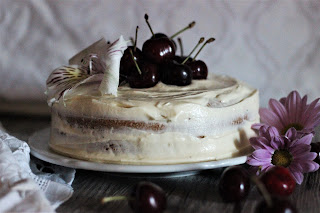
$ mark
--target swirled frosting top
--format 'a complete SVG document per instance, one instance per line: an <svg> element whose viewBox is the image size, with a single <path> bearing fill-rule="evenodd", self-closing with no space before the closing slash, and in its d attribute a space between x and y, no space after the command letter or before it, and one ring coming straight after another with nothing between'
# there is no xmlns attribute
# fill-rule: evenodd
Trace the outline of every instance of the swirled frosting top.
<svg viewBox="0 0 320 213"><path fill-rule="evenodd" d="M258 117L259 100L257 90L250 87L246 84L231 77L215 75L206 80L193 80L191 85L181 87L164 84L160 82L155 87L144 89L134 89L127 86L123 86L119 87L117 97L110 95L101 95L97 89L99 83L84 84L68 94L64 99L53 105L53 108L64 114L78 117L82 116L87 117L126 120L161 121L182 123L192 119L194 122L203 122L203 118L211 118L212 122L218 123L224 121L232 122L234 120L245 117L249 120L256 120Z"/></svg>

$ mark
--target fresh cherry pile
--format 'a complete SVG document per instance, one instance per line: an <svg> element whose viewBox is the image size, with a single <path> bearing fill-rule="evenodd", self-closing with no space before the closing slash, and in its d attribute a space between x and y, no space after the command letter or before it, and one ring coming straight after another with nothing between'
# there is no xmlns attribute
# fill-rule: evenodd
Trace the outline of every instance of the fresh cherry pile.
<svg viewBox="0 0 320 213"><path fill-rule="evenodd" d="M264 200L260 202L256 208L256 212L266 212L278 213L293 212L297 212L295 208L285 197L292 194L296 184L294 179L288 169L283 167L275 166L262 175L259 179L254 176L251 180L256 183L257 186L264 198ZM223 173L220 180L219 186L219 190L220 194L224 201L229 202L240 202L248 196L250 189L250 182L250 178L247 172L243 167L238 166L234 166L226 169Z"/></svg>
<svg viewBox="0 0 320 213"><path fill-rule="evenodd" d="M195 60L197 56L206 44L216 40L213 38L208 39L193 58L189 57L204 40L204 38L201 38L196 46L193 50L186 58L183 54L181 39L179 39L179 42L181 50L181 56L176 56L176 51L177 47L173 39L175 37L187 29L192 28L196 22L192 22L187 26L170 37L162 33L153 33L153 31L148 20L148 15L145 13L145 20L152 34L151 38L145 41L142 47L142 52L137 46L137 39L138 27L137 27L133 46L129 46L124 52L123 56L120 63L120 85L128 82L131 88L147 88L155 86L160 81L170 85L185 86L191 84L192 79L206 79L208 74L208 69L205 63L200 60Z"/></svg>

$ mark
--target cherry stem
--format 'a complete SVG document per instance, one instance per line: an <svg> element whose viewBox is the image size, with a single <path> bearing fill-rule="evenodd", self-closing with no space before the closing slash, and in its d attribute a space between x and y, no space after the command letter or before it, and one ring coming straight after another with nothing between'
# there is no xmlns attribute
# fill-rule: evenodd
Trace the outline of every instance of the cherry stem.
<svg viewBox="0 0 320 213"><path fill-rule="evenodd" d="M196 46L195 46L191 52L188 56L181 64L183 64L189 59L191 55L196 49L204 40L204 37L201 37L199 41Z"/></svg>
<svg viewBox="0 0 320 213"><path fill-rule="evenodd" d="M104 197L101 201L102 204L113 201L129 200L133 199L134 198L123 196L112 196L110 197Z"/></svg>
<svg viewBox="0 0 320 213"><path fill-rule="evenodd" d="M179 36L178 41L180 48L181 53L181 57L183 57L183 46L181 38Z"/></svg>
<svg viewBox="0 0 320 213"><path fill-rule="evenodd" d="M148 21L148 16L146 13L144 17L147 24L151 32L153 37L155 37L154 33L149 22Z"/></svg>
<svg viewBox="0 0 320 213"><path fill-rule="evenodd" d="M136 29L135 37L134 44L134 53L136 50L137 39L139 26L137 26Z"/></svg>
<svg viewBox="0 0 320 213"><path fill-rule="evenodd" d="M262 194L268 206L268 207L272 207L273 204L272 199L264 184L259 180L257 176L253 175L255 176L251 176L252 183L253 182L254 182Z"/></svg>
<svg viewBox="0 0 320 213"><path fill-rule="evenodd" d="M134 56L132 50L133 49L129 49L130 53L132 57L132 61L133 60L138 71L141 76L142 74L142 73L135 59L134 60Z"/></svg>
<svg viewBox="0 0 320 213"><path fill-rule="evenodd" d="M195 60L195 59L204 47L205 45L214 41L216 39L214 38L209 38L202 46L194 57L193 60L194 62Z"/></svg>
<svg viewBox="0 0 320 213"><path fill-rule="evenodd" d="M196 23L194 20L193 22L192 22L182 29L171 36L170 39L172 39L181 33L188 29L192 28Z"/></svg>

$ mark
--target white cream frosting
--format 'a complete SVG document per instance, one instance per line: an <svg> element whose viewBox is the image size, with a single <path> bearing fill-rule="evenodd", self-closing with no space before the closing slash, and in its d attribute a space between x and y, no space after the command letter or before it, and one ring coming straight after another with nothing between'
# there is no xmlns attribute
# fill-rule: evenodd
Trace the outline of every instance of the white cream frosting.
<svg viewBox="0 0 320 213"><path fill-rule="evenodd" d="M225 76L213 76L207 80L193 80L191 85L182 87L167 85L159 83L154 87L146 89L134 89L127 86L119 87L118 92L118 97L107 95L101 96L97 90L99 84L84 84L66 96L64 100L53 105L52 124L51 147L58 151L74 157L95 161L140 164L156 164L193 162L211 160L231 157L249 147L248 138L254 135L250 125L259 121L259 102L258 91L235 79ZM163 125L163 129L157 131L132 128L128 127L120 128L99 128L93 129L72 125L65 121L66 117L82 118L96 120L119 120ZM113 147L118 147L118 151L108 147L111 143Z"/></svg>

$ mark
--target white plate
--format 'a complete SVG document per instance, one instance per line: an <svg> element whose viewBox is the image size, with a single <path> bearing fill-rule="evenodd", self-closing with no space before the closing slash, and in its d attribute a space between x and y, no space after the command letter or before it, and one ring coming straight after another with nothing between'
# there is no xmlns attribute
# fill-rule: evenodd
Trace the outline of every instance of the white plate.
<svg viewBox="0 0 320 213"><path fill-rule="evenodd" d="M49 128L38 131L33 134L29 139L28 143L31 149L31 154L36 157L44 161L63 166L80 169L109 172L118 173L151 174L163 174L173 176L183 176L193 174L198 172L204 170L219 168L235 165L242 164L246 162L246 156L242 156L233 158L215 161L211 161L196 163L181 164L167 165L133 165L111 164L91 162L72 158L61 155L51 150L48 145L50 132Z"/></svg>

